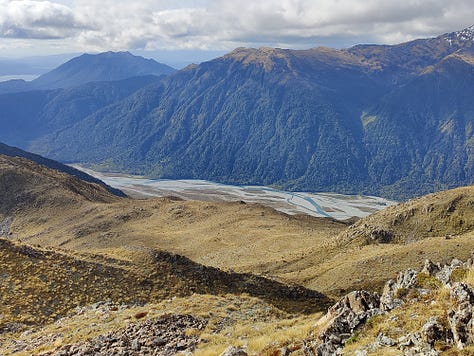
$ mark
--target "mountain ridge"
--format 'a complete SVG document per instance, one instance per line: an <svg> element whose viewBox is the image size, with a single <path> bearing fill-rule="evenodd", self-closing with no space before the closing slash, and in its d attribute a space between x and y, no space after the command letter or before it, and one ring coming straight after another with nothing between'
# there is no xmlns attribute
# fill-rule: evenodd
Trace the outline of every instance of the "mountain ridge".
<svg viewBox="0 0 474 356"><path fill-rule="evenodd" d="M370 118L380 116L376 111L386 112L384 101L399 99L393 94L414 86L413 81L428 80L435 82L437 77L423 77L426 72L444 62L445 71L454 74L459 72L468 87L471 80L469 59L448 66L447 57L472 58L461 49L471 49L471 42L448 43L448 34L425 40L417 40L394 46L365 45L343 50L320 48L301 50L239 48L224 56L178 72L157 86L149 88L110 109L98 112L53 139L51 149L41 153L68 161L74 160L97 164L108 162L105 167L162 178L187 178L206 179L235 184L275 184L290 190L329 191L376 194L401 199L443 188L472 183L469 173L437 182L433 167L425 167L426 173L416 167L431 159L431 152L416 153L424 130L432 130L434 114L426 113L431 96L419 91L427 106L414 108L418 127L415 131L405 121L397 128L392 119L402 115L404 103L391 104L390 108L399 108L374 126ZM388 136L387 127L396 132L398 142L405 143L404 132L410 131L412 139L406 143L412 162L394 152L379 138ZM444 77L444 91L453 88L453 98L447 101L441 92L436 95L439 104L453 106L464 94L453 86L454 78L451 74ZM460 145L457 153L467 165L471 154ZM379 172L384 167L398 167L402 159L402 170ZM56 151L54 146L63 147L66 141L73 144L65 151ZM85 135L92 126L97 134L93 138ZM133 106L143 108L136 113L126 111ZM469 112L470 103L464 103L461 109ZM94 147L94 152L84 151L83 147ZM148 104L143 107L142 96ZM131 135L135 142L129 145Z"/></svg>
<svg viewBox="0 0 474 356"><path fill-rule="evenodd" d="M466 30L427 39L420 39L397 45L361 45L341 50L322 48L295 50L266 48L256 49L239 48L219 58L186 68L114 102L90 112L39 137L27 137L23 144L35 152L66 162L92 164L97 169L112 170L170 179L193 178L236 184L272 185L289 190L328 191L352 194L380 195L392 199L401 200L435 191L474 183L472 171L473 153L470 147L472 118L469 114L473 107L466 96L472 83L472 42ZM453 128L447 136L443 124Z"/></svg>

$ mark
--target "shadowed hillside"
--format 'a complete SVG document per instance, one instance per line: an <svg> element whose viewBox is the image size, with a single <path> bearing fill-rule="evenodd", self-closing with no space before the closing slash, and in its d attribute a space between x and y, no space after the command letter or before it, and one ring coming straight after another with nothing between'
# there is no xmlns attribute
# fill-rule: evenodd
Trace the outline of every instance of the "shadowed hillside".
<svg viewBox="0 0 474 356"><path fill-rule="evenodd" d="M86 254L40 249L25 245L16 244L4 239L0 239L0 256L2 271L2 281L0 296L3 307L0 328L8 328L11 322L31 323L35 324L53 320L76 307L106 300L110 300L115 303L140 304L159 301L166 298L190 295L194 293L215 295L231 293L235 294L246 293L290 312L312 312L324 310L330 300L323 295L313 290L289 286L260 277L247 274L229 273L197 264L183 257L153 250L142 252L141 257L145 262L139 265L127 261Z"/></svg>
<svg viewBox="0 0 474 356"><path fill-rule="evenodd" d="M41 156L37 155L0 143L0 155L12 157L25 158L38 164L49 168L75 177L83 181L100 185L109 192L117 196L123 197L126 195L119 190L111 187L107 185L98 179L72 167L64 165L56 161L45 158ZM7 168L9 160L7 158L4 162L3 170ZM25 161L23 161L23 167L26 168L29 164ZM31 171L35 170L35 166L31 166Z"/></svg>
<svg viewBox="0 0 474 356"><path fill-rule="evenodd" d="M35 163L27 159L19 157L11 157L0 155L0 193L2 197L0 204L0 213L6 215L15 213L25 213L32 208L37 209L55 209L59 210L66 207L70 208L85 201L108 202L116 201L118 198L107 191L104 185L88 183L70 175Z"/></svg>

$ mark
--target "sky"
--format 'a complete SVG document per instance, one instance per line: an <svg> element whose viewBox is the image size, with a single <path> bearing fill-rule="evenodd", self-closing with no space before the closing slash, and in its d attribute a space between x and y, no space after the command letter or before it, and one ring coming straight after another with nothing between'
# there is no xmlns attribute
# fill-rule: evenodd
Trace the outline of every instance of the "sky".
<svg viewBox="0 0 474 356"><path fill-rule="evenodd" d="M472 0L261 0L95 0L54 0L46 1L24 0L0 0L0 57L18 57L69 53L113 51L127 50L144 55L166 53L187 60L186 56L209 56L230 51L237 47L259 47L266 46L298 49L325 46L340 48L347 47L360 43L377 43L394 44L417 38L424 38L459 30L474 24L474 6Z"/></svg>

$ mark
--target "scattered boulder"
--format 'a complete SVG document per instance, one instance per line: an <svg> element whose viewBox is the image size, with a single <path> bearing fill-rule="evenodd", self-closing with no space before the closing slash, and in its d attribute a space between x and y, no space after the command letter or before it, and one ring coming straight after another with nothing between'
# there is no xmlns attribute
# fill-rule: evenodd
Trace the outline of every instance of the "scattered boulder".
<svg viewBox="0 0 474 356"><path fill-rule="evenodd" d="M398 345L399 349L403 350L413 348L413 347L417 348L421 345L422 341L422 337L421 337L420 333L415 333L411 334L405 335L398 339Z"/></svg>
<svg viewBox="0 0 474 356"><path fill-rule="evenodd" d="M247 354L243 349L235 347L236 346L230 346L219 355L221 356L247 356Z"/></svg>
<svg viewBox="0 0 474 356"><path fill-rule="evenodd" d="M396 345L397 342L394 340L388 337L382 333L379 333L377 337L377 341L378 345L384 347L384 346L388 346L390 347Z"/></svg>

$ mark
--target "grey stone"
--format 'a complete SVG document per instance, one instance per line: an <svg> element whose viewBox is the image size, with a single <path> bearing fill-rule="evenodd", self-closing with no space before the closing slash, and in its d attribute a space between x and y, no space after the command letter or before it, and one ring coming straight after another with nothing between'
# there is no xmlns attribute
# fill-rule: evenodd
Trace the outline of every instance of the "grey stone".
<svg viewBox="0 0 474 356"><path fill-rule="evenodd" d="M436 340L446 340L446 330L444 326L439 322L437 317L431 317L428 322L423 325L421 332L422 337L425 342L433 347Z"/></svg>
<svg viewBox="0 0 474 356"><path fill-rule="evenodd" d="M464 283L455 283L452 287L450 293L450 297L452 308L448 313L448 319L455 344L459 349L463 349L465 347L474 343L474 327L473 314L474 294L474 290Z"/></svg>
<svg viewBox="0 0 474 356"><path fill-rule="evenodd" d="M395 309L404 304L402 300L398 298L395 298L395 294L398 289L398 284L394 280L390 280L386 282L383 290L382 295L380 299L380 309L385 312Z"/></svg>
<svg viewBox="0 0 474 356"><path fill-rule="evenodd" d="M379 333L377 337L377 343L381 346L386 346L390 347L396 345L397 343L396 341L388 337L382 333Z"/></svg>
<svg viewBox="0 0 474 356"><path fill-rule="evenodd" d="M397 292L402 289L406 289L411 288L416 284L416 278L419 273L412 269L408 269L404 272L400 272L397 277L396 281L392 280L387 281L384 287L382 295L380 299L380 309L385 312L390 311L403 305L404 301L400 298L396 298Z"/></svg>
<svg viewBox="0 0 474 356"><path fill-rule="evenodd" d="M141 346L140 342L136 339L134 339L131 344L131 349L135 351L139 351L141 347Z"/></svg>
<svg viewBox="0 0 474 356"><path fill-rule="evenodd" d="M426 258L424 265L424 266L421 272L424 273L428 274L430 276L434 276L439 272L441 268L439 264L434 264L431 260L427 259Z"/></svg>
<svg viewBox="0 0 474 356"><path fill-rule="evenodd" d="M408 288L413 287L416 283L416 278L418 274L418 272L412 269L408 269L404 272L400 272L397 277L397 281L396 281L398 289L404 288Z"/></svg>
<svg viewBox="0 0 474 356"><path fill-rule="evenodd" d="M154 346L162 346L166 344L166 341L163 339L159 337L155 337L153 341Z"/></svg>
<svg viewBox="0 0 474 356"><path fill-rule="evenodd" d="M243 349L235 347L236 346L229 346L228 348L224 350L224 352L219 355L221 356L246 356L248 355Z"/></svg>
<svg viewBox="0 0 474 356"><path fill-rule="evenodd" d="M339 355L346 341L352 334L356 330L366 322L368 318L382 313L379 308L380 302L380 298L376 293L372 293L365 291L354 291L341 298L335 305L330 308L323 319L326 324L325 329L320 333L319 337L321 344L316 347L316 355ZM308 351L305 355L312 355Z"/></svg>
<svg viewBox="0 0 474 356"><path fill-rule="evenodd" d="M451 265L450 265L452 268L463 267L463 262L458 259L454 258L451 262Z"/></svg>

